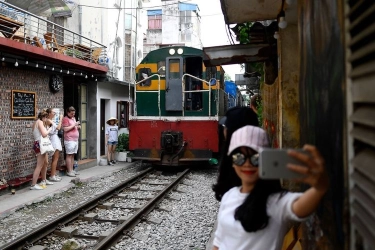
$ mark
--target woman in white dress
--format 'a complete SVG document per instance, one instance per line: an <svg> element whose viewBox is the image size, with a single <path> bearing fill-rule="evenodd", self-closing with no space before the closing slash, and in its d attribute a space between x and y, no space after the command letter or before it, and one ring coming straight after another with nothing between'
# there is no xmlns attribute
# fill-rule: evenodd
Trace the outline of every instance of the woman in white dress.
<svg viewBox="0 0 375 250"><path fill-rule="evenodd" d="M61 177L60 177L56 174L56 170L59 157L60 153L61 150L62 152L62 146L60 138L58 136L58 132L61 128L61 126L63 115L64 114L60 113L58 124L56 124L53 120L54 116L55 118L56 112L53 110L57 110L55 109L49 108L45 111L49 114L48 115L47 125L51 127L52 128L49 134L52 145L54 147L55 151L52 157L51 170L51 174L49 180L57 182L61 181Z"/></svg>

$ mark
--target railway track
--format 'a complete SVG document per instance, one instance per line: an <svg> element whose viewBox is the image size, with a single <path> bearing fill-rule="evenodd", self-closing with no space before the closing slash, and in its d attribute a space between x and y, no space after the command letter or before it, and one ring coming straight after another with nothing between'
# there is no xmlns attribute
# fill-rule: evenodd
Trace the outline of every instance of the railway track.
<svg viewBox="0 0 375 250"><path fill-rule="evenodd" d="M147 214L155 208L184 178L190 169L171 175L166 175L149 168L131 178L103 193L82 204L70 211L7 244L3 245L1 249L5 250L8 249L61 249L63 242L75 242L79 244L84 244L87 249L108 249L112 246L133 227L142 220L147 220Z"/></svg>

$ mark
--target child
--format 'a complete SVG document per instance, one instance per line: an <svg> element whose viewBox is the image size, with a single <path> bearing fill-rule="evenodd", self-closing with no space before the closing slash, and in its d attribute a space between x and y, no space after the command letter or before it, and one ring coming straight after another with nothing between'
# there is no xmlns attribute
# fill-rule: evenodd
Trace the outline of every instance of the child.
<svg viewBox="0 0 375 250"><path fill-rule="evenodd" d="M112 117L107 120L108 127L107 125L106 131L105 135L106 133L105 143L108 147L107 154L107 159L108 165L114 165L115 163L114 157L115 153L116 146L118 143L118 126L114 124L116 124L118 120L116 118Z"/></svg>
<svg viewBox="0 0 375 250"><path fill-rule="evenodd" d="M240 185L232 187L222 198L218 216L218 224L214 241L214 250L237 249L281 249L283 238L287 230L288 221L302 221L314 212L328 188L328 177L324 168L324 161L317 149L310 145L306 145L302 148L310 154L309 155L295 151L288 152L288 154L302 162L306 167L291 164L287 166L291 170L302 174L306 177L296 180L312 186L303 193L293 193L282 189L279 180L263 180L259 178L257 155L262 148L269 147L269 143L266 132L262 128L251 126L245 126L234 132L231 139L227 155L232 161L231 169L236 173Z"/></svg>

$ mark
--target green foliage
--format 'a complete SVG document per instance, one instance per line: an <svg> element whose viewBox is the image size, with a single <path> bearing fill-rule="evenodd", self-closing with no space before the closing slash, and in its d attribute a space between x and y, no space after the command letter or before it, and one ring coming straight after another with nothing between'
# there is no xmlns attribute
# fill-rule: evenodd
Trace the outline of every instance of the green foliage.
<svg viewBox="0 0 375 250"><path fill-rule="evenodd" d="M229 81L232 80L229 74L225 73L224 75L224 79L225 81Z"/></svg>
<svg viewBox="0 0 375 250"><path fill-rule="evenodd" d="M82 59L84 56L82 52L76 49L70 48L69 48L65 50L65 54L69 56L77 58Z"/></svg>
<svg viewBox="0 0 375 250"><path fill-rule="evenodd" d="M247 22L242 24L241 23L238 27L238 31L239 31L238 37L240 44L248 44L250 43L249 34L250 29L254 23L252 22Z"/></svg>
<svg viewBox="0 0 375 250"><path fill-rule="evenodd" d="M123 133L118 136L118 144L116 148L116 151L119 152L127 151L129 148L129 134L127 134Z"/></svg>

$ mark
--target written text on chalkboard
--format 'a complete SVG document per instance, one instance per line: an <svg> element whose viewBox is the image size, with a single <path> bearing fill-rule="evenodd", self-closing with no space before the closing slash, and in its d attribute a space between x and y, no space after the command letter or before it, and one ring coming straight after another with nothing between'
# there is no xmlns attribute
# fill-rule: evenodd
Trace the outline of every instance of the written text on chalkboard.
<svg viewBox="0 0 375 250"><path fill-rule="evenodd" d="M36 105L36 93L34 92L19 90L12 90L12 109L11 111L12 119L31 119L36 118L36 111L35 113Z"/></svg>

